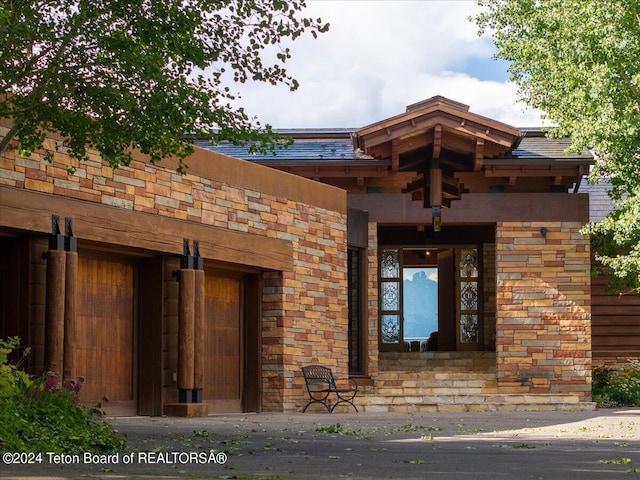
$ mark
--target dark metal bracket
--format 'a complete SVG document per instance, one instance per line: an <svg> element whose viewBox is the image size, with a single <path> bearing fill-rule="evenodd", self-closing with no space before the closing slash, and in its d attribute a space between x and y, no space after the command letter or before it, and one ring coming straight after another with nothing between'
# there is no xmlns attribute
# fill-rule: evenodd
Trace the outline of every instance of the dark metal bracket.
<svg viewBox="0 0 640 480"><path fill-rule="evenodd" d="M52 232L49 237L49 250L65 250L65 237L61 234L60 225L60 218L56 215L52 215Z"/></svg>
<svg viewBox="0 0 640 480"><path fill-rule="evenodd" d="M68 252L77 252L77 238L73 236L73 230L72 226L73 222L72 218L68 217L65 217L65 250Z"/></svg>
<svg viewBox="0 0 640 480"><path fill-rule="evenodd" d="M184 238L183 241L183 255L181 256L180 265L180 269L190 269L203 270L203 259L200 255L199 250L199 240L193 240L193 256L191 253L189 246L189 239Z"/></svg>
<svg viewBox="0 0 640 480"><path fill-rule="evenodd" d="M63 250L69 252L77 252L77 238L73 236L73 230L72 226L73 220L69 217L65 217L65 231L64 236L61 232L60 223L60 217L57 215L52 215L51 228L51 233L49 236L49 250ZM43 259L46 259L48 253L44 252L42 255Z"/></svg>

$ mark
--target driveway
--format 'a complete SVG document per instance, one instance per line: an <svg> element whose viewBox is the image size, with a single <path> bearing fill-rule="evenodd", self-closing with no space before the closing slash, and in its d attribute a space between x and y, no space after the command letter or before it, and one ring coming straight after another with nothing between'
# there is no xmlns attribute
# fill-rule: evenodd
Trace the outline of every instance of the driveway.
<svg viewBox="0 0 640 480"><path fill-rule="evenodd" d="M45 455L41 463L22 465L0 465L0 477L13 479L30 478L93 478L116 479L128 478L285 479L457 479L554 479L563 480L640 479L640 409L599 410L584 412L509 412L438 414L334 413L253 414L213 416L203 419L156 417L110 418L113 427L128 437L129 450L110 457L74 456L63 458Z"/></svg>

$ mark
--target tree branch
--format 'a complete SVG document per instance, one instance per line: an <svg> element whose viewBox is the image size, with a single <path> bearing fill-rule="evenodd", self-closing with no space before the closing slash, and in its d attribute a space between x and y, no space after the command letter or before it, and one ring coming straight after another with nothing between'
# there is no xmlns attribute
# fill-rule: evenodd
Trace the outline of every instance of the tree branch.
<svg viewBox="0 0 640 480"><path fill-rule="evenodd" d="M9 131L0 142L0 155L4 154L5 151L10 142L15 138L21 127L22 126L18 124L14 124Z"/></svg>

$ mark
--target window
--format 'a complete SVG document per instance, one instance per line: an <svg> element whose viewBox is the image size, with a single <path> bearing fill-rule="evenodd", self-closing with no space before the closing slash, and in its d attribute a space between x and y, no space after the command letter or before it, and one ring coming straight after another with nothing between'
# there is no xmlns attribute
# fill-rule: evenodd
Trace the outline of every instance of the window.
<svg viewBox="0 0 640 480"><path fill-rule="evenodd" d="M399 346L403 338L403 334L401 320L401 311L400 307L401 301L401 279L400 256L401 250L397 249L383 249L380 264L380 339L382 344Z"/></svg>
<svg viewBox="0 0 640 480"><path fill-rule="evenodd" d="M472 247L384 247L380 248L379 289L380 320L379 343L381 351L477 350L482 346L481 286L478 262L478 248Z"/></svg>
<svg viewBox="0 0 640 480"><path fill-rule="evenodd" d="M403 280L402 284L403 294L403 329L405 342L426 342L434 332L438 332L438 267L404 267L403 272ZM426 348L426 344L420 346Z"/></svg>
<svg viewBox="0 0 640 480"><path fill-rule="evenodd" d="M364 268L363 263L364 253L364 249L348 246L348 304L349 308L348 319L349 366L349 374L365 374L366 349L365 347L366 337L365 313L363 306L365 303L363 299L364 290L363 285Z"/></svg>
<svg viewBox="0 0 640 480"><path fill-rule="evenodd" d="M458 249L458 278L457 285L458 289L459 307L457 315L458 331L459 342L461 349L474 348L480 341L479 314L479 282L477 249Z"/></svg>

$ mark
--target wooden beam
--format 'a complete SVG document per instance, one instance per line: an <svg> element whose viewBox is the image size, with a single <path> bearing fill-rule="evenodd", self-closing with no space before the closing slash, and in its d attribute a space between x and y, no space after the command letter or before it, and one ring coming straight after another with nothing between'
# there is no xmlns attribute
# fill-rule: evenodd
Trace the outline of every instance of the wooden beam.
<svg viewBox="0 0 640 480"><path fill-rule="evenodd" d="M46 279L45 308L45 369L54 373L59 381L63 380L64 318L66 274L66 252L62 250L50 250L47 256Z"/></svg>
<svg viewBox="0 0 640 480"><path fill-rule="evenodd" d="M441 150L442 144L442 126L439 124L437 124L434 129L434 134L433 153L432 158L437 159L440 157Z"/></svg>
<svg viewBox="0 0 640 480"><path fill-rule="evenodd" d="M399 144L398 146L399 140L394 138L391 142L391 169L393 172L397 172L399 168Z"/></svg>
<svg viewBox="0 0 640 480"><path fill-rule="evenodd" d="M433 143L433 129L425 131L420 131L413 134L402 137L398 139L398 153L402 154L423 148Z"/></svg>
<svg viewBox="0 0 640 480"><path fill-rule="evenodd" d="M194 388L200 390L204 389L205 369L205 357L206 353L205 336L206 321L205 312L205 274L204 270L195 270L194 326Z"/></svg>
<svg viewBox="0 0 640 480"><path fill-rule="evenodd" d="M443 211L443 224L465 224L472 225L485 224L503 221L570 221L587 223L589 216L589 199L587 194L552 193L466 193L448 209ZM413 224L431 224L431 211L420 203L413 202L409 195L397 194L374 195L362 193L349 195L349 207L369 211L369 221L389 225Z"/></svg>
<svg viewBox="0 0 640 480"><path fill-rule="evenodd" d="M459 180L456 178L444 176L442 178L442 187L443 195L450 198L459 199L460 197L460 189Z"/></svg>
<svg viewBox="0 0 640 480"><path fill-rule="evenodd" d="M389 167L386 165L380 165L377 164L369 166L351 166L347 172L343 166L330 166L322 167L317 170L308 166L292 167L273 167L284 170L286 168L289 173L309 179L315 180L321 178L337 178L341 177L345 178L366 177L385 177L389 176Z"/></svg>
<svg viewBox="0 0 640 480"><path fill-rule="evenodd" d="M64 325L64 337L62 380L76 379L77 374L75 366L76 352L76 327L77 305L78 252L66 252L65 294Z"/></svg>
<svg viewBox="0 0 640 480"><path fill-rule="evenodd" d="M0 227L47 234L51 231L51 216L62 212L74 220L74 234L78 239L127 248L177 255L183 254L182 238L196 238L200 240L200 253L202 258L271 270L292 270L292 242L245 233L232 231L216 227L139 212L130 211L84 201L9 187L0 186ZM180 238L176 238L176 232L180 232Z"/></svg>
<svg viewBox="0 0 640 480"><path fill-rule="evenodd" d="M529 177L579 177L579 170L578 166L567 166L559 165L555 166L547 165L499 165L493 164L491 165L485 165L484 174L485 177L508 177L512 176Z"/></svg>
<svg viewBox="0 0 640 480"><path fill-rule="evenodd" d="M484 162L484 147L485 141L482 139L476 139L475 157L474 162L473 171L477 172L481 170Z"/></svg>
<svg viewBox="0 0 640 480"><path fill-rule="evenodd" d="M442 192L442 170L439 168L431 168L429 178L429 187L430 191L429 196L430 206L441 206L442 204L443 193Z"/></svg>
<svg viewBox="0 0 640 480"><path fill-rule="evenodd" d="M460 134L447 128L443 128L442 133L442 144L443 148L457 152L464 153L474 153L476 148L476 138Z"/></svg>
<svg viewBox="0 0 640 480"><path fill-rule="evenodd" d="M178 388L182 390L191 390L194 388L195 348L194 336L195 318L195 270L191 269L181 269L179 272L179 297L178 320L178 359L177 380Z"/></svg>
<svg viewBox="0 0 640 480"><path fill-rule="evenodd" d="M521 134L517 129L473 115L462 115L469 119L461 126L460 112L449 112L443 109L439 111L429 110L417 115L403 116L392 119L385 125L378 126L374 125L361 130L356 133L362 142L363 148L368 154L370 148L388 141L392 138L398 138L428 130L439 124L463 135L481 138L499 145L505 153Z"/></svg>
<svg viewBox="0 0 640 480"><path fill-rule="evenodd" d="M422 176L417 179L407 184L407 185L402 191L402 193L411 193L417 190L420 190L424 188L425 184L424 176Z"/></svg>

